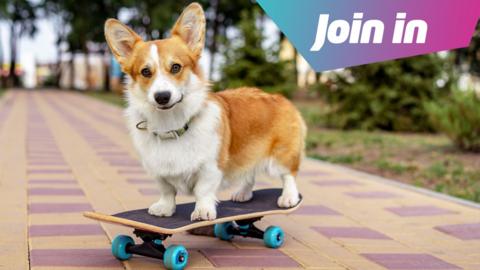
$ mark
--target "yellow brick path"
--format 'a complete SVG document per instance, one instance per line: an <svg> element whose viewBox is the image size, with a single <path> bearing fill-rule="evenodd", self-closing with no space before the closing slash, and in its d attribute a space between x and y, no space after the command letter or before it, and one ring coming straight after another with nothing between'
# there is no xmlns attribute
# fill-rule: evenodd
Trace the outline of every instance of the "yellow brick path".
<svg viewBox="0 0 480 270"><path fill-rule="evenodd" d="M0 100L0 259L0 269L163 269L160 261L136 256L128 262L119 263L110 254L110 241L117 233L131 234L130 230L123 227L98 223L82 217L81 212L88 209L109 213L146 207L155 200L155 185L142 171L124 124L121 109L75 93L50 91L8 91ZM258 239L236 239L230 243L217 240L213 238L180 234L168 239L167 243L184 244L190 251L189 268L284 269L302 268L315 269L356 269L361 270L392 269L480 269L480 207L447 197L403 186L365 174L307 159L304 164L298 182L305 199L303 207L293 215L268 217L259 222L259 226L280 225L287 234L286 244L279 250L267 250ZM279 180L263 179L259 180L259 188L280 185ZM179 202L191 201L189 197L180 197ZM226 191L221 198L229 198Z"/></svg>

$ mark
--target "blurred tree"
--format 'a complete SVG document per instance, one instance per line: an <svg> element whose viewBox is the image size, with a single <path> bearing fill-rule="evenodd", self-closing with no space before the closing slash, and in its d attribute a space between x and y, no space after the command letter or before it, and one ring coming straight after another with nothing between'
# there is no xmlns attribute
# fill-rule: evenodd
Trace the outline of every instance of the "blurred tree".
<svg viewBox="0 0 480 270"><path fill-rule="evenodd" d="M425 104L426 109L429 114L429 118L434 126L438 131L446 134L459 149L470 151L480 152L480 97L473 90L465 91L454 90L449 96L444 99L432 101Z"/></svg>
<svg viewBox="0 0 480 270"><path fill-rule="evenodd" d="M146 0L142 1L130 0L126 0L126 6L133 8L132 16L128 22L136 32L142 35L147 39L155 39L164 38L166 34L175 21L175 20L179 15L184 7L191 1L185 0L164 0L160 2L156 0Z"/></svg>
<svg viewBox="0 0 480 270"><path fill-rule="evenodd" d="M27 0L11 0L9 1L4 1L0 2L0 19L6 20L10 25L10 69L8 81L8 86L15 87L20 86L20 81L16 70L18 53L17 48L17 42L20 37L24 35L28 35L33 36L36 31L35 21L37 17L37 15L35 11L36 5Z"/></svg>
<svg viewBox="0 0 480 270"><path fill-rule="evenodd" d="M55 65L53 82L56 87L60 89L60 81L62 74L62 66L63 50L62 45L67 41L69 14L66 12L64 4L67 2L60 0L44 0L44 2L40 4L40 8L44 10L45 16L49 18L55 22L53 24L57 39L55 43L56 46L57 62Z"/></svg>
<svg viewBox="0 0 480 270"><path fill-rule="evenodd" d="M226 0L203 0L199 2L204 6L206 11L207 25L206 47L210 53L209 74L211 79L216 63L216 55L219 49L219 45L225 37L227 29L230 27L236 26L241 19L242 11L251 9L256 6L253 0L232 1Z"/></svg>
<svg viewBox="0 0 480 270"><path fill-rule="evenodd" d="M118 0L99 0L101 1L94 0L78 1L70 0L67 9L72 16L71 22L71 30L66 39L72 53L78 52L82 52L84 56L87 76L87 88L91 90L92 84L91 86L92 81L90 80L91 70L90 64L88 60L91 52L91 47L96 47L98 52L103 55L106 51L106 48L103 30L105 20L108 18L116 17L120 8L125 5L124 1ZM104 59L104 67L108 74L108 59ZM110 85L106 85L105 88L108 89ZM108 84L108 79L104 81Z"/></svg>
<svg viewBox="0 0 480 270"><path fill-rule="evenodd" d="M127 23L132 26L134 30L143 35L148 39L152 39L165 38L172 25L186 6L193 1L189 0L165 0L161 2L154 0L147 0L139 2L134 0L126 0L126 5L134 9L133 16ZM225 35L227 28L231 27L237 24L240 19L241 10L252 8L252 0L235 1L223 0L198 0L205 10L207 25L206 49L208 50L211 56L210 61L210 76L212 74L219 43Z"/></svg>
<svg viewBox="0 0 480 270"><path fill-rule="evenodd" d="M6 88L6 81L3 75L4 58L3 51L3 44L1 40L0 41L0 89L5 88ZM0 20L6 13L7 0L0 0ZM0 37L1 35L1 30L0 32Z"/></svg>
<svg viewBox="0 0 480 270"><path fill-rule="evenodd" d="M155 0L136 1L132 0L86 0L81 2L73 0L43 0L43 5L48 14L56 16L61 23L57 30L57 44L67 43L70 53L74 55L80 52L86 55L86 60L90 51L105 52L107 48L104 41L103 26L105 20L110 17L117 17L119 9L124 8L128 9L128 24L136 31L147 39L164 38L185 6L192 2L191 0L166 0L159 2ZM241 18L241 10L248 10L252 8L252 0L238 1L234 2L225 0L198 0L205 10L207 21L207 37L206 47L212 57L210 67L211 71L215 65L215 56L219 48L219 41L224 40L228 27L235 27ZM61 48L57 47L57 53L61 58ZM87 70L90 66L86 61Z"/></svg>
<svg viewBox="0 0 480 270"><path fill-rule="evenodd" d="M480 77L480 20L478 23L470 44L468 48L459 49L455 51L455 62L462 72L469 72L473 75Z"/></svg>
<svg viewBox="0 0 480 270"><path fill-rule="evenodd" d="M264 87L266 91L270 90L288 95L294 87L285 84L290 80L288 74L294 74L291 72L287 72L286 63L278 60L278 51L274 50L270 48L265 50L262 46L263 37L262 32L257 25L260 14L259 7L254 7L249 10L242 10L241 19L237 26L240 33L239 38L228 41L225 54L226 62L222 69L222 78L217 87L221 89L244 86L253 86ZM273 86L281 87L286 85L286 88L272 89Z"/></svg>
<svg viewBox="0 0 480 270"><path fill-rule="evenodd" d="M432 128L428 120L428 116L423 104L428 101L434 100L449 93L453 80L451 60L442 58L437 53L410 58L384 62L349 68L345 72L337 74L335 87L323 92L328 100L333 106L333 111L327 116L331 125L344 129L353 129L357 128L370 130L377 129L392 131L431 131Z"/></svg>
<svg viewBox="0 0 480 270"><path fill-rule="evenodd" d="M59 61L61 61L61 46L63 42L67 42L69 51L72 56L70 61L71 69L72 83L75 75L74 65L74 61L76 53L83 53L85 61L86 73L87 89L91 89L91 79L90 81L91 69L90 64L88 60L91 52L97 52L104 55L106 48L103 31L103 26L106 19L112 17L117 17L119 9L127 4L127 0L101 0L97 1L93 0L78 1L72 0L44 0L43 6L48 14L55 15L59 21L63 22L57 29L57 54L60 56ZM105 77L105 88L108 89L108 70ZM108 64L108 59L105 59L104 64L106 71ZM73 82L71 87L75 87Z"/></svg>

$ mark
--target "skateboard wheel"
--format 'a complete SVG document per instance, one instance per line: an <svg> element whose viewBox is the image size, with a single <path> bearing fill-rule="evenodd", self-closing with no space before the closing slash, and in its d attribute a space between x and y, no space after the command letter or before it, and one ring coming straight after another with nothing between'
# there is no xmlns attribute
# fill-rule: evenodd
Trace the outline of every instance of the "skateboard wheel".
<svg viewBox="0 0 480 270"><path fill-rule="evenodd" d="M223 223L215 224L214 229L214 233L216 237L222 240L227 241L231 240L234 236L231 232L232 228L233 230L233 226L232 222L225 222L227 223Z"/></svg>
<svg viewBox="0 0 480 270"><path fill-rule="evenodd" d="M285 235L283 231L280 227L276 226L270 226L265 230L263 238L264 242L265 245L270 248L278 248L283 245Z"/></svg>
<svg viewBox="0 0 480 270"><path fill-rule="evenodd" d="M180 245L172 245L167 248L163 256L163 259L164 265L167 269L174 270L181 270L185 268L188 262L188 253L185 247Z"/></svg>
<svg viewBox="0 0 480 270"><path fill-rule="evenodd" d="M131 253L127 252L127 248L129 245L133 245L135 244L133 239L129 236L125 235L117 235L112 242L112 252L113 256L122 261L130 259L132 257Z"/></svg>

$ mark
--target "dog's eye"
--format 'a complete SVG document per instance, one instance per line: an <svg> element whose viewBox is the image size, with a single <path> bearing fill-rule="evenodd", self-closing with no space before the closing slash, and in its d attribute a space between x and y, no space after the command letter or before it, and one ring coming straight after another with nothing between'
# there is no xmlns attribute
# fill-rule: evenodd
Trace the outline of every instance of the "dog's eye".
<svg viewBox="0 0 480 270"><path fill-rule="evenodd" d="M179 64L176 63L172 65L171 68L170 72L173 74L175 74L179 72L181 70L182 66Z"/></svg>
<svg viewBox="0 0 480 270"><path fill-rule="evenodd" d="M142 77L143 76L147 78L151 77L152 75L152 73L150 69L149 68L145 68L141 70Z"/></svg>

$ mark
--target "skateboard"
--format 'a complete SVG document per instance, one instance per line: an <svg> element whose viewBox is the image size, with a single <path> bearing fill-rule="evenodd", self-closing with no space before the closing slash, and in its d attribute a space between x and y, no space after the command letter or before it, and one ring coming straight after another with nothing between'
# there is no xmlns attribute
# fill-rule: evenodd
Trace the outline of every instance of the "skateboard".
<svg viewBox="0 0 480 270"><path fill-rule="evenodd" d="M195 206L195 202L177 205L175 214L170 217L158 217L148 214L148 209L142 209L123 212L112 215L108 215L95 212L85 212L84 216L91 219L130 227L134 229L133 233L142 240L142 244L136 244L130 236L124 235L117 235L112 242L112 254L119 260L129 260L133 254L160 259L167 269L184 269L188 262L188 252L184 246L178 245L164 246L163 241L174 234L202 227L214 226L214 235L221 240L230 241L235 236L249 237L261 239L268 248L278 248L283 244L285 237L283 230L277 226L270 226L264 232L253 224L267 215L286 214L293 212L300 206L301 201L295 206L291 208L279 208L276 201L281 194L282 189L261 189L253 192L253 198L247 202L220 201L217 207L217 219L209 221L191 221L190 216Z"/></svg>

